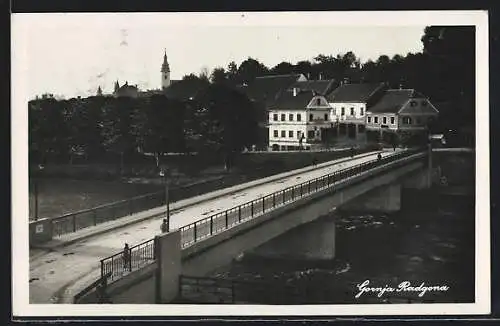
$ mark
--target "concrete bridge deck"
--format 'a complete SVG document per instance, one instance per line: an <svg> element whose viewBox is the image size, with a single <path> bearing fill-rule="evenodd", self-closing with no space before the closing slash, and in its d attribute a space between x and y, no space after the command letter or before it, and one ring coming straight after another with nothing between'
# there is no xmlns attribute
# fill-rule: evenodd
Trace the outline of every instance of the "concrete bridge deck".
<svg viewBox="0 0 500 326"><path fill-rule="evenodd" d="M71 298L83 287L95 280L100 274L99 260L122 250L125 242L131 246L152 238L159 233L162 215L118 228L108 229L104 233L75 240L69 241L70 245L53 247L51 252L34 256L30 259L30 303L59 303L70 302ZM268 182L248 187L242 185L226 189L226 194L210 199L190 198L191 204L183 206L178 204L172 208L170 225L172 229L179 228L216 213L259 198L276 191L343 169L375 159L378 152L374 152L368 155L359 155L350 160L342 159L320 164L316 168L302 169L302 172L292 171L285 173L279 178L270 178ZM382 152L383 157L393 154L391 150Z"/></svg>

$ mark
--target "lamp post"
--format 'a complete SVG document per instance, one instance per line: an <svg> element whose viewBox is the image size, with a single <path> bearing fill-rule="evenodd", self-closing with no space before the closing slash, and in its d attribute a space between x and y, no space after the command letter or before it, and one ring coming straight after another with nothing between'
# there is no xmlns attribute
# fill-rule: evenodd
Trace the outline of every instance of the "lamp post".
<svg viewBox="0 0 500 326"><path fill-rule="evenodd" d="M167 232L169 232L169 228L170 212L169 193L169 187L167 177L167 173L163 168L160 172L160 176L164 179L163 180L165 187L165 192L166 210L166 218L167 228Z"/></svg>
<svg viewBox="0 0 500 326"><path fill-rule="evenodd" d="M35 174L34 175L34 219L35 221L38 220L38 182L37 177L39 176L39 172L43 170L44 166L41 164L39 164Z"/></svg>

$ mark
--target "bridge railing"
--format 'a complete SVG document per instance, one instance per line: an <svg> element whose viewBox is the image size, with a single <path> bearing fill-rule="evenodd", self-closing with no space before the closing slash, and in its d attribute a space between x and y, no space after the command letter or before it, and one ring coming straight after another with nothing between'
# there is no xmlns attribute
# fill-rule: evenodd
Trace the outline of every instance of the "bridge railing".
<svg viewBox="0 0 500 326"><path fill-rule="evenodd" d="M234 226L257 217L267 212L316 192L332 186L337 182L360 174L374 168L415 154L419 150L409 150L385 157L380 160L376 159L334 172L273 193L257 199L197 221L180 228L181 236L181 247L185 248L199 241L220 233ZM154 252L154 238L130 248L130 259L127 260L122 252L116 254L101 260L101 275L111 274L109 279L114 280L122 277L125 273L137 270L155 261Z"/></svg>
<svg viewBox="0 0 500 326"><path fill-rule="evenodd" d="M52 228L52 236L59 237L66 234L73 233L79 230L99 224L110 221L158 207L166 204L165 191L159 191L99 206L66 214L55 218L51 218ZM213 179L203 182L174 188L170 190L170 202L173 202L208 192L212 190L224 187L227 182L232 182L223 177Z"/></svg>
<svg viewBox="0 0 500 326"><path fill-rule="evenodd" d="M100 261L101 269L101 277L108 276L107 278L112 281L122 277L122 276L135 270L139 270L145 266L154 262L155 258L154 237L153 239L146 241L129 248L128 255L123 251L108 257Z"/></svg>
<svg viewBox="0 0 500 326"><path fill-rule="evenodd" d="M298 185L292 186L243 204L225 211L217 213L211 216L187 225L180 228L181 234L181 247L184 248L189 246L196 242L225 231L230 228L241 223L259 216L269 211L331 186L338 181L355 176L374 168L416 153L416 150L410 150L388 156L380 160L377 159L346 168L324 176L309 180Z"/></svg>

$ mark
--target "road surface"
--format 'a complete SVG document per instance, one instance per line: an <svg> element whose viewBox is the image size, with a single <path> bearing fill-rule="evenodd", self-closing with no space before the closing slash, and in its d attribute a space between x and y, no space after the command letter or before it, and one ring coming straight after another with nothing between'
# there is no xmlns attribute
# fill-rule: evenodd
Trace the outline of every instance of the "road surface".
<svg viewBox="0 0 500 326"><path fill-rule="evenodd" d="M159 233L162 217L157 217L79 241L70 245L30 259L30 282L29 287L30 303L61 303L66 302L83 287L100 277L100 260L121 251L125 242L131 246L153 238ZM223 211L291 186L361 163L376 159L378 151L371 155L362 157L355 157L350 160L304 172L299 175L288 176L281 179L231 193L225 196L203 202L171 212L170 224L172 229L176 229L219 212ZM392 150L383 152L383 156L394 154Z"/></svg>

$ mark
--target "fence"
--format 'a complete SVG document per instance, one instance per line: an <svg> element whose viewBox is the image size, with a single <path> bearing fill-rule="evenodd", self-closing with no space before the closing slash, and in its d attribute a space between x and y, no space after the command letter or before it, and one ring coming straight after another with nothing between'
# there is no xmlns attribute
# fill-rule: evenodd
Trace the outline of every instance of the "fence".
<svg viewBox="0 0 500 326"><path fill-rule="evenodd" d="M276 208L299 199L310 194L334 185L335 182L360 174L381 165L415 154L418 150L412 150L391 155L380 160L373 160L320 177L305 182L282 190L238 206L192 223L180 228L181 234L181 247L185 248L194 243L224 231L236 225L247 221ZM128 262L123 258L123 254L119 253L101 260L101 270L102 276L111 271L111 279L123 275L124 272L131 271L138 269L150 263L154 260L154 239L152 239L130 248L131 258Z"/></svg>
<svg viewBox="0 0 500 326"><path fill-rule="evenodd" d="M53 236L58 237L62 235L75 232L79 230L130 215L161 206L166 204L165 190L160 192L152 193L88 209L66 214L62 216L51 219ZM237 182L224 177L221 177L200 183L197 183L181 187L170 189L169 193L170 203L183 199L202 194L225 186L229 183Z"/></svg>
<svg viewBox="0 0 500 326"><path fill-rule="evenodd" d="M91 284L75 295L73 299L73 303L81 303L82 298L83 298L89 294L95 289L97 293L96 298L99 303L106 303L106 297L105 293L107 284L107 280L110 276L110 273L106 273L108 274L103 274L100 278Z"/></svg>
<svg viewBox="0 0 500 326"><path fill-rule="evenodd" d="M184 248L198 241L222 232L236 225L256 217L264 213L318 191L331 186L336 182L360 174L376 167L415 153L415 151L411 150L392 155L381 160L374 160L334 172L330 174L304 182L300 184L282 190L219 213L187 225L180 228L181 232L181 246Z"/></svg>
<svg viewBox="0 0 500 326"><path fill-rule="evenodd" d="M303 296L300 290L290 285L265 282L230 280L205 277L199 277L185 276L181 275L179 281L179 296L178 301L196 303L248 303L271 304L296 304L302 301Z"/></svg>
<svg viewBox="0 0 500 326"><path fill-rule="evenodd" d="M154 239L152 239L131 247L130 247L127 254L123 251L101 260L100 262L101 268L101 276L109 275L108 277L111 281L121 277L127 273L140 269L149 264L153 263L155 260L155 252Z"/></svg>

